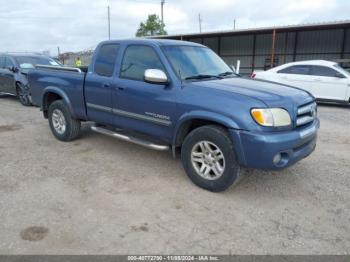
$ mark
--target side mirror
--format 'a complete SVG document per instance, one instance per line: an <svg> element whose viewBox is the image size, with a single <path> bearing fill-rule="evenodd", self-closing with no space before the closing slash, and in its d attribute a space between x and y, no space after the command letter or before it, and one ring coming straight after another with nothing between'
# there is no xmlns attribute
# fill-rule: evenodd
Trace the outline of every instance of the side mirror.
<svg viewBox="0 0 350 262"><path fill-rule="evenodd" d="M8 70L12 71L14 73L15 73L19 71L17 67L13 66L9 67Z"/></svg>
<svg viewBox="0 0 350 262"><path fill-rule="evenodd" d="M341 73L340 72L336 72L335 77L340 78L345 78L345 76Z"/></svg>
<svg viewBox="0 0 350 262"><path fill-rule="evenodd" d="M166 75L162 70L156 69L146 69L144 75L144 80L147 82L155 84L167 84L169 83L168 79Z"/></svg>

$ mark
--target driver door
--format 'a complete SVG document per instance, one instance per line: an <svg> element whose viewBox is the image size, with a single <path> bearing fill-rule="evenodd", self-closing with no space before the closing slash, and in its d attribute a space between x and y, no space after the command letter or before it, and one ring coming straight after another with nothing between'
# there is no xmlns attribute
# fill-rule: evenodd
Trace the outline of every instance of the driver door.
<svg viewBox="0 0 350 262"><path fill-rule="evenodd" d="M173 118L176 108L176 95L174 86L170 83L169 85L148 83L144 81L144 74L146 69L159 69L163 71L167 74L166 70L161 60L156 51L152 46L142 45L128 45L125 49L121 63L119 77L116 82L116 87L113 91L113 111L115 115L115 125L157 137L164 141L169 141L172 136L172 127L174 123Z"/></svg>

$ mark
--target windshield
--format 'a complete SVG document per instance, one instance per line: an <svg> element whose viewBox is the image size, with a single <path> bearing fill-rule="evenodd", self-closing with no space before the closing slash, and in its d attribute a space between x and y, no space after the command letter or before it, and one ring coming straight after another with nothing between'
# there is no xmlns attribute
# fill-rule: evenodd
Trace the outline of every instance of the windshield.
<svg viewBox="0 0 350 262"><path fill-rule="evenodd" d="M54 60L48 57L40 56L35 57L33 56L16 56L15 58L21 69L30 69L35 68L36 65L41 64L39 65L44 65L59 66L60 64Z"/></svg>
<svg viewBox="0 0 350 262"><path fill-rule="evenodd" d="M333 65L337 68L343 73L347 76L349 77L350 76L350 72L346 70L338 64Z"/></svg>
<svg viewBox="0 0 350 262"><path fill-rule="evenodd" d="M234 75L234 73L230 67L217 55L210 49L205 47L193 46L164 46L163 49L166 56L177 74L182 80L187 79L191 79L196 76L207 76ZM197 79L203 79L203 77Z"/></svg>

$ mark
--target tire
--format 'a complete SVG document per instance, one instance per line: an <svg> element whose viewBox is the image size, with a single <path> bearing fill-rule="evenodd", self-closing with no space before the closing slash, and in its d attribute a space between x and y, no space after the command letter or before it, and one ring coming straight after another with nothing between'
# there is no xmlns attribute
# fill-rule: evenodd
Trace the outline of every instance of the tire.
<svg viewBox="0 0 350 262"><path fill-rule="evenodd" d="M30 106L32 105L30 96L29 89L24 86L23 84L19 83L17 83L16 86L16 92L19 102L24 106Z"/></svg>
<svg viewBox="0 0 350 262"><path fill-rule="evenodd" d="M226 130L221 127L213 125L209 125L200 127L190 132L185 139L182 146L181 155L183 166L188 176L194 184L200 187L213 192L220 192L225 190L233 184L238 182L240 177L240 167L237 160L233 144ZM201 173L201 171L204 164L204 169ZM211 170L208 172L208 165Z"/></svg>
<svg viewBox="0 0 350 262"><path fill-rule="evenodd" d="M81 129L81 124L79 120L73 118L68 108L65 103L61 100L56 100L49 106L48 115L48 119L52 133L58 140L66 142L71 141L79 137Z"/></svg>

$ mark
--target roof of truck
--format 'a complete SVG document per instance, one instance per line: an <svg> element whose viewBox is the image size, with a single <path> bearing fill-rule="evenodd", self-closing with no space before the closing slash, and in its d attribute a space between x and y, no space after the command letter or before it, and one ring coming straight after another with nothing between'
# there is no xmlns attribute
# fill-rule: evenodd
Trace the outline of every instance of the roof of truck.
<svg viewBox="0 0 350 262"><path fill-rule="evenodd" d="M179 45L198 46L203 46L203 45L192 42L186 41L177 40L163 39L159 39L139 38L132 38L132 39L112 40L103 41L101 44L104 43L126 43L130 44L131 43L140 44L147 43L156 44L160 46L171 45Z"/></svg>

